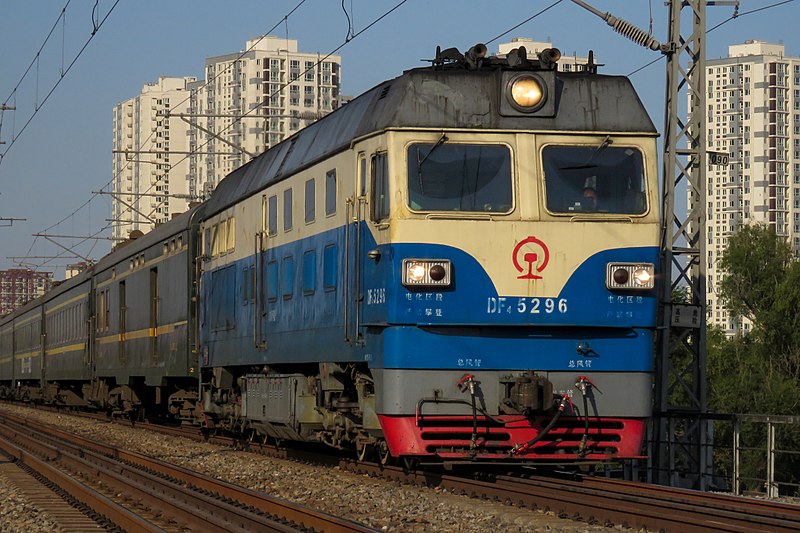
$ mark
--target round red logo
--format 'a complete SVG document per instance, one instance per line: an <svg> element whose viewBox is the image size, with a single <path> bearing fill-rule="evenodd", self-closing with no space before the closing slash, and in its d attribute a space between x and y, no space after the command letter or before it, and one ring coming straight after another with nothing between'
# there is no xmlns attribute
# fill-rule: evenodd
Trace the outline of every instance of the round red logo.
<svg viewBox="0 0 800 533"><path fill-rule="evenodd" d="M513 263L518 272L523 273L516 279L540 279L543 277L537 274L543 271L549 262L549 251L545 243L534 236L529 236L517 244L513 251L512 257Z"/></svg>

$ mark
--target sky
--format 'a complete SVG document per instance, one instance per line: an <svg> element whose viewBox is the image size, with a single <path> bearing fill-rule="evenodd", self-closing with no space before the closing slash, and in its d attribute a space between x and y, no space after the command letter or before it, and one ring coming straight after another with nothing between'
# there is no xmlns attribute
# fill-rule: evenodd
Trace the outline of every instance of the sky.
<svg viewBox="0 0 800 533"><path fill-rule="evenodd" d="M24 218L13 222L0 220L0 269L25 267L56 271L56 279L63 277L63 266L80 260L73 257L50 258L67 252L56 243L72 246L80 240L51 237L55 235L87 236L99 233L110 216L110 197L92 195L112 181L112 111L115 104L138 95L145 83L156 81L159 76L203 76L204 58L244 50L246 40L268 33L298 40L300 51L326 54L337 49L342 58L342 91L354 96L410 68L422 66L435 55L436 46L465 50L478 42L488 43L489 53L497 53L498 44L517 36L550 41L566 55L594 52L604 74L628 75L662 55L639 46L614 32L603 20L569 0L503 0L498 2L466 0L227 0L1 0L0 5L0 104L16 106L16 111L3 111L0 137L0 218ZM755 39L785 44L787 55L800 56L800 0L777 5L782 0L740 0L739 16L707 34L707 59L725 57L729 45ZM652 23L653 36L661 42L667 41L667 8L662 0L586 0L596 8L627 20L646 32ZM663 132L664 58L630 77L658 130ZM87 240L75 248L81 255L97 260L111 248L109 240ZM734 12L731 6L707 7L707 29L730 19ZM390 13L370 27L372 22L399 5ZM111 236L109 228L99 236ZM33 234L49 234L52 240Z"/></svg>

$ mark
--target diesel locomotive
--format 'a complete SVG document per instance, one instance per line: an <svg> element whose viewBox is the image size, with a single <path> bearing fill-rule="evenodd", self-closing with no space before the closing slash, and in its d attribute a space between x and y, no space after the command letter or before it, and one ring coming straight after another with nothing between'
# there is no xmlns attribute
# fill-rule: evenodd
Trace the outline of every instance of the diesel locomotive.
<svg viewBox="0 0 800 533"><path fill-rule="evenodd" d="M260 155L222 180L208 201L108 255L92 268L0 321L0 392L7 396L135 414L160 413L216 431L236 432L252 439L314 441L366 455L445 461L569 461L640 457L647 420L651 413L659 228L656 131L627 77L600 75L591 63L578 72L559 72L555 48L533 56L522 47L499 59L479 44L463 54L454 49L439 51L430 67L412 69L377 86Z"/></svg>

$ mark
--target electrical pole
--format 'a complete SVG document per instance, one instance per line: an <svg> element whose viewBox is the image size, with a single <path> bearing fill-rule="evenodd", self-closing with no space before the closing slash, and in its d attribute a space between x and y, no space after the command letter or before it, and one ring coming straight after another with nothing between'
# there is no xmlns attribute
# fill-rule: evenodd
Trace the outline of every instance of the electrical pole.
<svg viewBox="0 0 800 533"><path fill-rule="evenodd" d="M572 0L607 22L616 31L643 46L663 52L667 59L667 64L662 189L661 274L659 317L659 339L656 352L654 415L652 423L647 477L649 482L705 490L709 488L713 472L710 423L707 409L706 342L706 253L704 236L706 232L706 172L708 161L706 146L706 72L705 68L706 5L738 6L738 0L669 0L668 41L661 45L647 33L620 18L598 11L581 0ZM691 210L686 213L675 212L675 189L684 185L691 196ZM687 290L687 304L673 302L673 292ZM686 121L682 117L681 110L687 110Z"/></svg>

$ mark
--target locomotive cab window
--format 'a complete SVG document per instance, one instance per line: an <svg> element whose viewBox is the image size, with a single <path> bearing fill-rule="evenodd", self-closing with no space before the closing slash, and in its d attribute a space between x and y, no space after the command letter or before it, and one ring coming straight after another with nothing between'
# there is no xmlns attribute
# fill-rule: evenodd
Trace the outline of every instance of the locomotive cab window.
<svg viewBox="0 0 800 533"><path fill-rule="evenodd" d="M372 156L371 161L372 196L371 207L371 219L375 222L380 222L389 218L390 212L390 198L388 168L388 161L385 153L379 153Z"/></svg>
<svg viewBox="0 0 800 533"><path fill-rule="evenodd" d="M491 144L456 144L447 142L447 137L443 135L437 143L416 143L409 146L407 154L408 174L408 200L410 209L420 211L451 211L505 213L512 209L512 186L510 150L507 146Z"/></svg>
<svg viewBox="0 0 800 533"><path fill-rule="evenodd" d="M633 215L642 215L647 211L646 186L642 153L635 147L615 147L607 140L598 146L579 146L551 145L544 147L542 152L547 208L550 212L564 214L601 213Z"/></svg>

